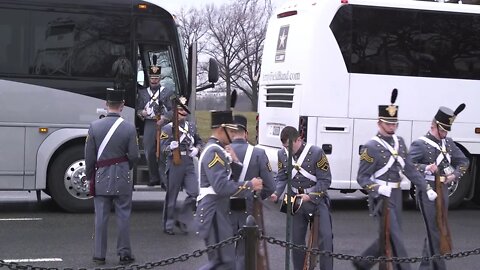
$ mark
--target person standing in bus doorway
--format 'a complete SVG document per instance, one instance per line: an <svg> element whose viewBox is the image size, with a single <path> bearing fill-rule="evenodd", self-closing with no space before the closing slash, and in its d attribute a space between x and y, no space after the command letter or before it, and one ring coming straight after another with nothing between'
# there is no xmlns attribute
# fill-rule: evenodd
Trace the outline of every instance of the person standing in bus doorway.
<svg viewBox="0 0 480 270"><path fill-rule="evenodd" d="M331 183L331 174L328 160L322 148L304 142L297 129L291 126L286 126L281 132L280 139L284 148L278 150L278 173L276 179L276 190L271 196L271 201L277 201L284 191L287 184L288 174L288 170L292 170L292 186L291 191L288 191L290 195L300 199L299 208L295 207L292 224L292 240L294 244L305 246L307 230L310 224L311 234L313 230L317 230L313 235L318 235L318 238L313 241L317 243L317 248L323 251L333 252L333 243L332 220L330 212L330 199L327 191ZM294 249L292 252L294 268L296 270L300 270L304 269L306 252ZM328 256L320 256L320 270L333 270L333 258ZM289 140L292 140L292 148L293 168L288 168L288 152Z"/></svg>
<svg viewBox="0 0 480 270"><path fill-rule="evenodd" d="M239 170L242 166L236 166L232 167L231 165L240 163L235 153L229 145L233 135L232 131L238 128L231 123L233 122L231 111L211 111L211 124L212 134L205 146L199 159L199 184L200 188L197 200L197 208L194 220L198 230L197 233L205 242L206 246L215 244L234 236L229 215L230 207L230 197L243 197L250 196L255 191L260 191L263 187L261 179L257 178L245 182L231 181L232 172L235 175L240 175ZM200 270L227 269L235 269L235 253L234 246L227 245L219 249L208 252L208 263L200 268Z"/></svg>
<svg viewBox="0 0 480 270"><path fill-rule="evenodd" d="M457 115L465 108L465 104L461 104L455 111L443 106L439 108L434 118L431 123L430 130L426 135L421 137L413 142L410 148L409 155L419 172L423 174L426 183L439 193L436 186L435 177L436 173L440 177L444 177L443 183L437 183L442 185L442 194L434 201L430 201L423 191L416 191L416 198L425 223L427 234L424 245L423 252L423 256L444 255L441 249L441 237L449 237L443 240L450 240L449 230L447 235L441 236L437 218L441 218L441 215L447 216L448 210L449 186L452 182L457 181L464 175L469 165L469 160L450 137L446 137L451 128L452 124ZM444 259L436 259L431 261L422 261L419 268L421 270L445 270L446 267ZM437 213L436 202L442 198L443 200L443 209L442 213Z"/></svg>
<svg viewBox="0 0 480 270"><path fill-rule="evenodd" d="M391 97L391 105L379 105L378 124L378 133L363 146L361 153L357 181L361 187L369 193L369 204L371 215L378 218L379 224L379 236L361 255L368 256L408 257L403 241L401 225L402 199L402 192L400 185L403 175L407 176L417 189L421 190L428 196L429 200L434 200L436 196L435 190L428 189L422 176L407 156L407 148L402 137L395 135L398 124L398 106L394 104L398 94L397 89L393 89ZM369 269L373 267L374 263L362 260L353 262L356 269ZM395 264L396 269L406 270L411 269L408 263ZM388 220L384 221L386 216Z"/></svg>
<svg viewBox="0 0 480 270"><path fill-rule="evenodd" d="M137 100L137 115L144 121L143 144L149 172L149 186L153 186L166 183L166 178L165 174L166 168L165 157L161 155L157 158L157 130L170 121L171 117L171 97L174 93L173 89L162 87L160 83L161 67L156 65L157 56L153 55L153 65L151 65L148 71L150 87L139 90Z"/></svg>
<svg viewBox="0 0 480 270"><path fill-rule="evenodd" d="M264 150L250 144L247 140L248 133L247 128L247 118L242 115L234 115L233 122L237 129L232 131L232 142L230 145L236 154L243 167L238 180L239 184L254 178L259 178L263 180L263 187L262 191L245 197L232 197L230 200L230 216L232 223L233 232L238 232L246 223L247 216L252 214L257 220L255 224L259 225L264 223L257 219L264 219L261 217L254 216L254 207L262 207L261 201L254 202L254 200L263 200L269 197L275 191L275 184L272 171L269 160ZM242 239L237 242L236 249L236 270L245 270L245 243ZM267 260L268 258L263 258Z"/></svg>
<svg viewBox="0 0 480 270"><path fill-rule="evenodd" d="M177 105L178 129L174 132L173 121L163 127L161 135L162 149L166 153L167 159L167 181L166 185L167 189L163 212L163 230L165 234L174 235L174 226L178 227L181 232L187 234L187 224L192 218L194 209L196 205L196 201L199 191L197 175L195 171L194 160L197 156L202 146L202 141L199 135L195 123L187 122L187 117L190 112L187 106L187 100L183 97L176 99ZM176 209L177 198L182 186L187 195L179 212ZM173 151L178 151L179 160L175 160ZM175 132L178 132L178 139L175 138ZM175 213L179 213L175 221Z"/></svg>
<svg viewBox="0 0 480 270"><path fill-rule="evenodd" d="M107 245L107 233L109 214L113 204L117 220L118 231L117 248L117 253L120 257L120 264L128 264L134 261L131 249L130 240L129 226L132 203L133 179L131 177L130 171L139 157L138 143L135 126L123 120L120 114L124 107L124 90L115 90L108 88L107 93L107 116L91 123L85 145L85 160L86 172L90 185L91 193L94 197L95 221L94 244L94 252L93 261L100 265L105 264Z"/></svg>

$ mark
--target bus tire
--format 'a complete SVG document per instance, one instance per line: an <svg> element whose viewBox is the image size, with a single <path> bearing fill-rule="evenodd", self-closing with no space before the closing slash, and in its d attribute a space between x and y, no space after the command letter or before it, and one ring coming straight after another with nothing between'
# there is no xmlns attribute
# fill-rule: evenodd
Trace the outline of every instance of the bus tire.
<svg viewBox="0 0 480 270"><path fill-rule="evenodd" d="M86 212L93 211L93 198L89 193L89 187L86 179L85 172L84 147L81 144L61 150L51 164L48 174L48 189L53 200L63 209L69 212Z"/></svg>
<svg viewBox="0 0 480 270"><path fill-rule="evenodd" d="M472 174L470 170L468 170L461 179L450 184L448 188L449 188L449 209L455 209L459 207L464 201L464 200L468 193L471 185L472 178Z"/></svg>

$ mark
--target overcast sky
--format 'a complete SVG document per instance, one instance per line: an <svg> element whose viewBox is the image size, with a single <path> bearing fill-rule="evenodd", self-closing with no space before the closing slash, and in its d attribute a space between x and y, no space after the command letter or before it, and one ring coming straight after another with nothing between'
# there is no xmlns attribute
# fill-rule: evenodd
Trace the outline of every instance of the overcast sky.
<svg viewBox="0 0 480 270"><path fill-rule="evenodd" d="M233 0L157 0L155 1L164 7L169 11L175 13L175 11L179 11L181 7L186 7L186 8L194 6L197 7L201 7L207 4L211 4L220 5L224 3L227 3ZM272 3L277 7L282 3L286 1L287 0L272 0Z"/></svg>

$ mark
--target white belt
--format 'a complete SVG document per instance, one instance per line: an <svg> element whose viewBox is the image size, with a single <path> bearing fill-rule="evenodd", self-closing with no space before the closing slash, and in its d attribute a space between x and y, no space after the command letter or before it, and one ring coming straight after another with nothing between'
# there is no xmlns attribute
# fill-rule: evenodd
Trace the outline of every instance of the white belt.
<svg viewBox="0 0 480 270"><path fill-rule="evenodd" d="M373 180L378 184L380 185L392 187L390 188L400 188L400 182L389 182L377 179Z"/></svg>
<svg viewBox="0 0 480 270"><path fill-rule="evenodd" d="M425 179L429 181L435 181L435 176L433 175L425 175Z"/></svg>
<svg viewBox="0 0 480 270"><path fill-rule="evenodd" d="M212 186L210 186L205 188L200 186L199 195L197 198L197 202L201 200L202 199L207 195L213 194L212 195L216 194Z"/></svg>
<svg viewBox="0 0 480 270"><path fill-rule="evenodd" d="M307 194L313 192L315 188L315 186L308 188L304 188L303 191L303 193ZM293 192L298 194L299 193L299 189L292 187L291 188Z"/></svg>
<svg viewBox="0 0 480 270"><path fill-rule="evenodd" d="M180 154L183 155L187 155L187 151L180 151Z"/></svg>

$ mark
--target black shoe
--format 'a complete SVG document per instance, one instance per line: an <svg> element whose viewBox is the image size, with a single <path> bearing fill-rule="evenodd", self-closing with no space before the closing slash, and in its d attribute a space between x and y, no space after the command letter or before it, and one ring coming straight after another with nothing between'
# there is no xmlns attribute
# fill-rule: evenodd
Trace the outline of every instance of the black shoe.
<svg viewBox="0 0 480 270"><path fill-rule="evenodd" d="M105 265L106 261L105 262L105 258L101 258L93 257L92 261L97 265Z"/></svg>
<svg viewBox="0 0 480 270"><path fill-rule="evenodd" d="M120 256L119 264L120 263L122 265L127 265L133 263L135 260L135 258L131 256L127 256L129 255L125 256Z"/></svg>
<svg viewBox="0 0 480 270"><path fill-rule="evenodd" d="M165 232L163 233L170 235L174 235L176 234L172 231L174 230L168 229L166 229L162 231Z"/></svg>
<svg viewBox="0 0 480 270"><path fill-rule="evenodd" d="M152 187L158 185L160 185L160 181L153 181L155 182L150 182L146 185Z"/></svg>
<svg viewBox="0 0 480 270"><path fill-rule="evenodd" d="M179 229L182 234L188 234L188 229L185 223L178 221L176 221L175 224L175 226Z"/></svg>

